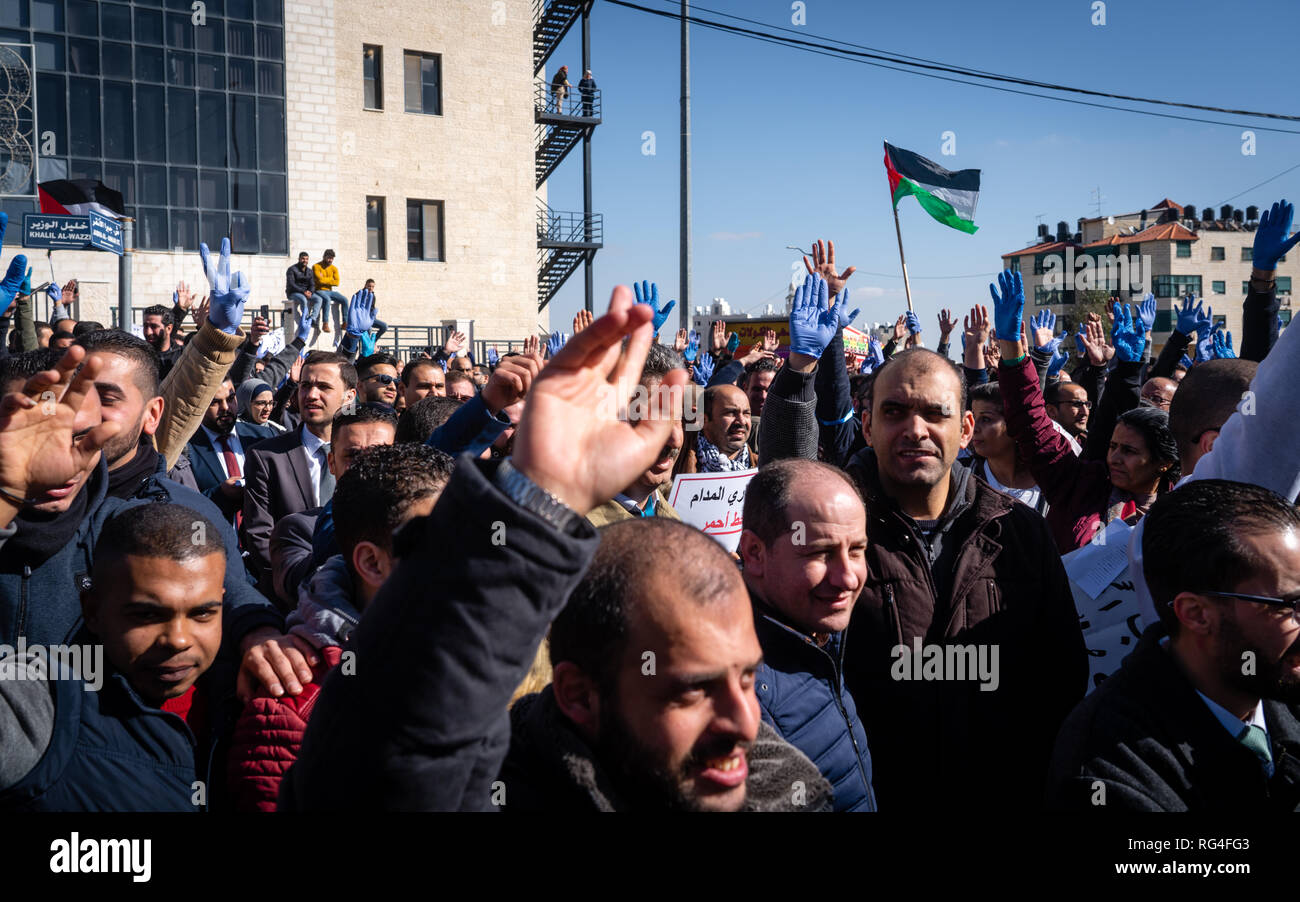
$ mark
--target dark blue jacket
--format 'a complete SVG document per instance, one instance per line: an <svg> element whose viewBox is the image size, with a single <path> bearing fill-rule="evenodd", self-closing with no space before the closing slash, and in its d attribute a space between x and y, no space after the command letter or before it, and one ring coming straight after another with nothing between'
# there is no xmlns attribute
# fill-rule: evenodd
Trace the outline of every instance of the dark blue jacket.
<svg viewBox="0 0 1300 902"><path fill-rule="evenodd" d="M819 647L809 637L785 625L768 606L754 598L754 625L763 651L763 661L755 675L762 719L774 727L778 734L809 757L833 787L835 811L876 811L876 803L872 783L871 761L866 735L853 699L843 683L842 672L845 632L833 634L825 647Z"/></svg>
<svg viewBox="0 0 1300 902"><path fill-rule="evenodd" d="M220 457L222 451L210 441L204 429L198 428L183 452L190 460L191 467L200 492L215 503L221 510L223 519L229 520L235 512L242 509L242 504L228 501L221 492L221 486L226 478ZM248 450L259 442L280 434L273 431L271 427L260 427L242 420L237 420L234 429L246 456Z"/></svg>
<svg viewBox="0 0 1300 902"><path fill-rule="evenodd" d="M436 428L425 444L457 458L466 452L476 458L497 439L511 424L504 412L493 415L487 407L480 392L459 407L441 426Z"/></svg>

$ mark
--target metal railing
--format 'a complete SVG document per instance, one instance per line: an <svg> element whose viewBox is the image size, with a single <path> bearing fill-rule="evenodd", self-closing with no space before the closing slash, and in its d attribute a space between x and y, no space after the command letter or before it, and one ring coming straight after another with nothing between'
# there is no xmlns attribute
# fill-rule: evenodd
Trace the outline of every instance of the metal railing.
<svg viewBox="0 0 1300 902"><path fill-rule="evenodd" d="M599 88L583 89L574 84L559 89L566 93L562 98L549 83L543 80L536 80L534 88L534 112L539 115L554 115L578 118L597 119L601 118L601 92Z"/></svg>
<svg viewBox="0 0 1300 902"><path fill-rule="evenodd" d="M539 203L537 214L537 230L539 242L570 244L603 244L603 214L598 213L586 214L581 212L557 211L550 209L547 205Z"/></svg>

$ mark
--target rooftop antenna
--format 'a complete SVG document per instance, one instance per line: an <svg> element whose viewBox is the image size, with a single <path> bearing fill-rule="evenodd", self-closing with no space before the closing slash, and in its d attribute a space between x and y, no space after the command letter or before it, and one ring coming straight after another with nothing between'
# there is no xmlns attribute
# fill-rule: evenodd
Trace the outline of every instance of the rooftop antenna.
<svg viewBox="0 0 1300 902"><path fill-rule="evenodd" d="M1093 203L1096 207L1097 218L1101 218L1101 209L1102 201L1106 199L1101 193L1101 189L1098 185L1092 192L1093 198Z"/></svg>

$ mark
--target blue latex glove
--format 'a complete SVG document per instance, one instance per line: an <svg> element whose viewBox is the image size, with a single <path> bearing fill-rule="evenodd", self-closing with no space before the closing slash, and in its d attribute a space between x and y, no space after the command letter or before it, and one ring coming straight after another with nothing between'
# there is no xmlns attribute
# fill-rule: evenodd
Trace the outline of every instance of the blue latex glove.
<svg viewBox="0 0 1300 902"><path fill-rule="evenodd" d="M1200 363L1213 359L1213 350L1214 346L1213 335L1214 330L1209 323L1199 323L1196 343L1195 362Z"/></svg>
<svg viewBox="0 0 1300 902"><path fill-rule="evenodd" d="M1000 296L996 286L990 284L990 291L994 305L994 324L998 337L1010 341L1018 341L1021 331L1023 310L1025 301L1022 278L1019 272L1004 271L997 276L1001 290Z"/></svg>
<svg viewBox="0 0 1300 902"><path fill-rule="evenodd" d="M856 318L860 312L860 308L855 308L851 311L847 310L850 296L849 290L846 286L835 297L833 309L837 312L839 319L839 328L843 328L850 325ZM917 332L920 331L918 322Z"/></svg>
<svg viewBox="0 0 1300 902"><path fill-rule="evenodd" d="M905 324L908 331L914 335L918 335L923 331L919 320L914 311L909 311L906 316Z"/></svg>
<svg viewBox="0 0 1300 902"><path fill-rule="evenodd" d="M347 334L357 338L370 331L377 316L375 309L375 297L372 291L362 289L353 295L346 307Z"/></svg>
<svg viewBox="0 0 1300 902"><path fill-rule="evenodd" d="M737 332L731 332L726 347L727 352L733 355L740 345L740 338Z"/></svg>
<svg viewBox="0 0 1300 902"><path fill-rule="evenodd" d="M553 358L564 346L568 338L568 334L557 331L552 333L547 342L548 359Z"/></svg>
<svg viewBox="0 0 1300 902"><path fill-rule="evenodd" d="M1200 338L1202 336L1207 336L1214 326L1213 313L1212 307L1206 307L1203 312L1199 312L1199 304L1195 330Z"/></svg>
<svg viewBox="0 0 1300 902"><path fill-rule="evenodd" d="M829 307L828 285L819 275L809 273L803 285L796 289L789 321L791 352L819 358L840 329L839 315Z"/></svg>
<svg viewBox="0 0 1300 902"><path fill-rule="evenodd" d="M18 293L27 296L31 296L31 284L32 268L28 267L21 283Z"/></svg>
<svg viewBox="0 0 1300 902"><path fill-rule="evenodd" d="M372 332L364 332L360 337L360 356L364 357L369 356L375 353L377 342L377 336Z"/></svg>
<svg viewBox="0 0 1300 902"><path fill-rule="evenodd" d="M643 280L641 286L637 286L634 281L633 285L636 302L648 304L654 312L653 321L653 331L657 335L677 302L671 299L661 310L658 306L659 296L657 284Z"/></svg>
<svg viewBox="0 0 1300 902"><path fill-rule="evenodd" d="M695 361L698 355L699 341L699 336L696 331L692 330L688 333L688 344L683 354L685 361L689 363Z"/></svg>
<svg viewBox="0 0 1300 902"><path fill-rule="evenodd" d="M1063 336L1059 336L1053 339L1055 346L1052 352L1052 357L1048 365L1047 374L1049 379L1056 377L1069 359L1069 352L1062 346Z"/></svg>
<svg viewBox="0 0 1300 902"><path fill-rule="evenodd" d="M1192 359L1185 354L1183 354L1179 362L1184 368L1189 369L1192 367L1193 363Z"/></svg>
<svg viewBox="0 0 1300 902"><path fill-rule="evenodd" d="M215 267L212 263L207 243L200 243L199 251L204 271L210 286L208 321L215 328L227 334L235 334L242 318L245 304L251 292L251 287L246 281L242 272L230 273L230 259L231 251L229 237L224 237L222 241L219 259Z"/></svg>
<svg viewBox="0 0 1300 902"><path fill-rule="evenodd" d="M1238 357L1233 349L1232 337L1230 332L1221 331L1224 324L1220 324L1212 334L1213 344L1213 354L1215 359L1232 359Z"/></svg>
<svg viewBox="0 0 1300 902"><path fill-rule="evenodd" d="M1086 335L1086 329L1085 325L1081 323L1075 336L1076 348L1077 352L1080 357L1086 356L1087 350L1084 340Z"/></svg>
<svg viewBox="0 0 1300 902"><path fill-rule="evenodd" d="M707 386L708 382L713 375L715 367L712 357L709 354L700 355L693 368L692 377L695 383L701 386Z"/></svg>
<svg viewBox="0 0 1300 902"><path fill-rule="evenodd" d="M498 351L494 347L487 350L487 359L489 367L495 368L499 364L500 356Z"/></svg>
<svg viewBox="0 0 1300 902"><path fill-rule="evenodd" d="M1142 324L1145 333L1149 333L1152 331L1157 311L1157 304L1153 293L1147 293L1138 307L1138 316Z"/></svg>
<svg viewBox="0 0 1300 902"><path fill-rule="evenodd" d="M1056 315L1049 309L1045 309L1031 318L1030 323L1031 331L1030 338L1036 340L1033 333L1039 330L1047 329L1054 332L1056 321ZM1035 345L1036 350L1043 351L1054 354L1063 342L1064 336L1053 336L1046 345L1040 346Z"/></svg>
<svg viewBox="0 0 1300 902"><path fill-rule="evenodd" d="M27 267L27 259L25 255L17 254L12 260L3 280L0 280L0 315L6 313L16 297ZM7 214L0 212L0 251L2 251L4 236L8 220Z"/></svg>
<svg viewBox="0 0 1300 902"><path fill-rule="evenodd" d="M304 309L303 315L299 318L296 337L304 342L304 344L308 342L312 329L312 324Z"/></svg>
<svg viewBox="0 0 1300 902"><path fill-rule="evenodd" d="M1203 315L1202 304L1196 301L1194 294L1189 294L1182 299L1181 307L1176 310L1176 330L1182 334L1189 337L1196 331Z"/></svg>
<svg viewBox="0 0 1300 902"><path fill-rule="evenodd" d="M57 282L51 282L49 286L46 289L46 294L50 301L56 304L61 303L61 289ZM174 298L176 296L174 291Z"/></svg>
<svg viewBox="0 0 1300 902"><path fill-rule="evenodd" d="M1121 361L1136 362L1140 360L1145 343L1145 332L1140 319L1134 319L1128 304L1122 305L1116 302L1113 306L1114 322L1112 337L1117 356Z"/></svg>
<svg viewBox="0 0 1300 902"><path fill-rule="evenodd" d="M1293 205L1283 199L1272 205L1271 210L1264 211L1255 234L1253 250L1253 267L1262 270L1275 270L1279 259L1287 253L1300 239L1300 233L1287 237L1290 232L1294 210Z"/></svg>
<svg viewBox="0 0 1300 902"><path fill-rule="evenodd" d="M859 369L859 373L864 374L870 374L880 367L884 362L884 357L883 348L880 342L876 338L868 338L868 350Z"/></svg>

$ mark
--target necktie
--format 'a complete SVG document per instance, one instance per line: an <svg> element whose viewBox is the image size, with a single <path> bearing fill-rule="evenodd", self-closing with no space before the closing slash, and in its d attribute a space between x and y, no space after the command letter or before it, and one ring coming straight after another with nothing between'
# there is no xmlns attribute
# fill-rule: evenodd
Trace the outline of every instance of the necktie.
<svg viewBox="0 0 1300 902"><path fill-rule="evenodd" d="M242 473L238 459L232 447L230 433L220 435L219 440L223 449L222 454L229 478L242 478ZM237 530L242 526L242 510L237 510L234 515L233 522Z"/></svg>
<svg viewBox="0 0 1300 902"><path fill-rule="evenodd" d="M1251 724L1245 726L1242 732L1238 734L1237 739L1250 750L1266 765L1273 763L1266 731L1257 725Z"/></svg>
<svg viewBox="0 0 1300 902"><path fill-rule="evenodd" d="M330 443L323 443L317 452L320 459L320 466L318 484L318 504L323 505L331 500L336 481L328 466L327 457L330 447Z"/></svg>

